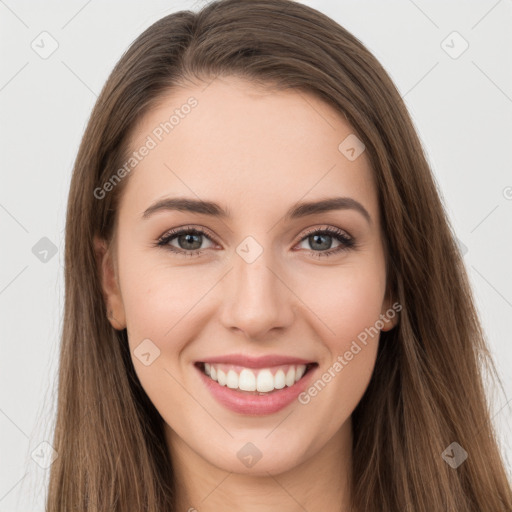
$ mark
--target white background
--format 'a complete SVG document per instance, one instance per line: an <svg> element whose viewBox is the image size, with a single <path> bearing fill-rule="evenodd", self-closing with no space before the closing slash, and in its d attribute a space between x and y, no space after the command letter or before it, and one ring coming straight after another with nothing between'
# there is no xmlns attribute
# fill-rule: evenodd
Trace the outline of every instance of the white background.
<svg viewBox="0 0 512 512"><path fill-rule="evenodd" d="M0 222L2 232L0 270L0 378L0 511L44 511L44 491L48 470L41 469L29 456L42 441L51 440L63 298L63 262L65 211L71 171L78 146L96 97L121 54L140 33L159 18L182 9L198 10L202 1L113 1L85 0L37 2L0 0L0 150ZM311 1L303 2L329 15L360 39L380 60L402 93L425 147L457 235L467 249L465 259L488 340L504 385L504 393L493 393L491 406L509 471L512 454L511 438L512 350L510 323L512 316L512 183L511 152L512 140L512 0L452 1L401 0L391 1ZM455 30L469 43L469 48L455 60L446 53L440 44ZM44 60L30 46L44 30L58 42L58 50ZM58 252L44 263L33 254L32 247L45 236L55 245ZM457 50L461 41L447 39Z"/></svg>

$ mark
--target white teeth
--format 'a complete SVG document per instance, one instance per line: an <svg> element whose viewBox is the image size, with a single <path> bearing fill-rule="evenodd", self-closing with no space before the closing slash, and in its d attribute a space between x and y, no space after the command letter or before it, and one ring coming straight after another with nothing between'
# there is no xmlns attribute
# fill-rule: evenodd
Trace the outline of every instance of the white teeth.
<svg viewBox="0 0 512 512"><path fill-rule="evenodd" d="M217 372L217 380L220 385L223 386L226 384L226 379L227 379L226 375L223 371L219 369Z"/></svg>
<svg viewBox="0 0 512 512"><path fill-rule="evenodd" d="M285 375L283 371L284 370L279 369L276 373L274 377L275 389L280 389L284 388L286 384L285 379Z"/></svg>
<svg viewBox="0 0 512 512"><path fill-rule="evenodd" d="M227 387L231 388L232 389L237 389L239 385L239 377L237 373L233 370L229 370L228 375L227 373L226 383Z"/></svg>
<svg viewBox="0 0 512 512"><path fill-rule="evenodd" d="M247 369L243 369L239 376L239 389L245 391L256 391L256 378L253 372Z"/></svg>
<svg viewBox="0 0 512 512"><path fill-rule="evenodd" d="M238 389L244 391L265 393L270 392L276 389L282 389L286 386L290 387L303 377L306 371L306 365L286 365L280 368L273 374L271 369L267 368L259 370L244 368L238 373L234 368L231 368L227 365L220 365L204 363L204 373L221 385L233 389Z"/></svg>
<svg viewBox="0 0 512 512"><path fill-rule="evenodd" d="M258 373L257 380L257 391L262 392L268 392L274 390L275 386L274 385L274 379L272 374L269 369L263 369Z"/></svg>
<svg viewBox="0 0 512 512"><path fill-rule="evenodd" d="M304 365L299 365L296 370L295 381L298 381L304 375L306 368L306 366Z"/></svg>
<svg viewBox="0 0 512 512"><path fill-rule="evenodd" d="M292 386L295 382L295 369L294 367L290 367L287 373L285 378L285 382L287 386Z"/></svg>

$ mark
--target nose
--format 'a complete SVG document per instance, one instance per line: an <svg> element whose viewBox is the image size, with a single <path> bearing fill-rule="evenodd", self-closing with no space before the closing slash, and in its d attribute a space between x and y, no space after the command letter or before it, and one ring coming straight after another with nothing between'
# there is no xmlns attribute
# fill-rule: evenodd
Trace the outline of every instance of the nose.
<svg viewBox="0 0 512 512"><path fill-rule="evenodd" d="M294 317L294 307L295 295L288 286L285 274L269 251L264 250L260 256L254 261L249 263L237 254L233 255L233 270L228 273L222 292L222 308L221 321L225 328L234 331L240 331L250 340L257 341L269 337L272 330L283 330L292 324Z"/></svg>

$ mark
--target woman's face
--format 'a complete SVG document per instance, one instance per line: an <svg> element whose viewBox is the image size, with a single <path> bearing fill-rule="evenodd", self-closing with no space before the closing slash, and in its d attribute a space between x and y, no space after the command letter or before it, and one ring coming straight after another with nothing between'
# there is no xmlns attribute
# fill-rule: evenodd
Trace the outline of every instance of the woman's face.
<svg viewBox="0 0 512 512"><path fill-rule="evenodd" d="M296 92L271 92L231 77L172 90L139 124L129 146L137 154L119 205L114 272L104 282L114 327L127 329L133 363L141 384L166 423L166 436L173 453L188 454L226 471L257 474L276 473L290 469L324 451L333 440L350 439L350 417L368 385L374 366L378 345L378 330L391 328L395 321L381 320L392 305L386 298L385 260L376 192L367 155L345 119L313 95ZM320 201L334 200L329 209L322 208Z"/></svg>

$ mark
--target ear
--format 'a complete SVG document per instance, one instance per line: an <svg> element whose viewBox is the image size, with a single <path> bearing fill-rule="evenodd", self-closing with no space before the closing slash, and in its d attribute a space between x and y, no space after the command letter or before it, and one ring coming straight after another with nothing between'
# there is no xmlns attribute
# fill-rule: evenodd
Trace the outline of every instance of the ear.
<svg viewBox="0 0 512 512"><path fill-rule="evenodd" d="M126 328L126 319L124 307L119 286L111 249L105 240L98 237L94 237L94 245L96 260L101 281L102 289L107 311L107 316L114 329L119 330Z"/></svg>
<svg viewBox="0 0 512 512"><path fill-rule="evenodd" d="M380 319L384 322L384 326L380 331L388 331L392 329L397 325L399 317L399 311L403 308L398 302L394 301L389 292L387 292L383 304Z"/></svg>

